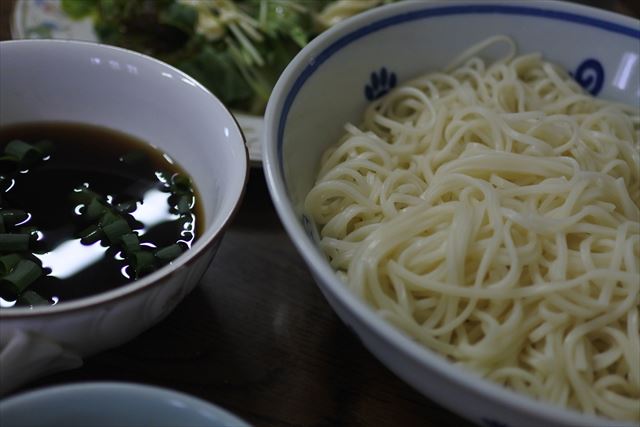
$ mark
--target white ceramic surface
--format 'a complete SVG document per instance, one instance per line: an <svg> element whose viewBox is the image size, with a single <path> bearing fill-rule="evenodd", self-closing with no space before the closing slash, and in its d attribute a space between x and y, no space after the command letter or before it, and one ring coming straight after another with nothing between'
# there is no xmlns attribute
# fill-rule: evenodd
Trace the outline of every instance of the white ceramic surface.
<svg viewBox="0 0 640 427"><path fill-rule="evenodd" d="M11 31L13 39L40 39L47 38L94 42L99 42L98 38L93 28L92 18L85 18L78 20L72 19L61 10L61 0L17 0L13 12L11 23ZM260 167L262 158L260 136L262 132L263 117L239 112L233 112L245 135L251 166Z"/></svg>
<svg viewBox="0 0 640 427"><path fill-rule="evenodd" d="M0 126L33 121L61 121L85 123L113 128L148 141L168 154L190 173L199 191L204 212L204 231L191 249L163 268L135 282L108 292L50 307L0 309L0 392L4 392L24 381L50 371L78 366L82 357L128 341L167 315L185 295L193 289L213 258L224 231L240 202L248 175L248 157L242 134L233 116L212 94L188 76L174 68L146 56L117 48L90 43L54 40L26 40L0 42Z"/></svg>
<svg viewBox="0 0 640 427"><path fill-rule="evenodd" d="M541 51L549 59L566 67L585 88L598 96L637 105L640 101L640 23L634 19L595 9L562 2L480 1L444 1L422 2L409 1L370 11L328 31L313 41L291 62L276 85L266 112L263 140L263 162L271 194L283 224L311 269L322 292L346 324L352 327L367 347L395 373L431 399L481 425L489 427L544 426L595 426L612 425L611 421L594 418L539 402L496 385L452 365L438 355L422 347L399 332L380 318L341 283L316 243L316 232L302 213L302 203L316 176L321 153L342 135L344 122L358 122L369 98L393 85L392 73L397 81L403 81L429 70L439 70L467 47L492 35L505 34L515 39L520 52Z"/></svg>
<svg viewBox="0 0 640 427"><path fill-rule="evenodd" d="M175 427L250 427L247 423L223 409L205 401L179 392L157 387L125 383L105 382L81 383L45 388L21 394L0 402L0 418L3 427Z"/></svg>

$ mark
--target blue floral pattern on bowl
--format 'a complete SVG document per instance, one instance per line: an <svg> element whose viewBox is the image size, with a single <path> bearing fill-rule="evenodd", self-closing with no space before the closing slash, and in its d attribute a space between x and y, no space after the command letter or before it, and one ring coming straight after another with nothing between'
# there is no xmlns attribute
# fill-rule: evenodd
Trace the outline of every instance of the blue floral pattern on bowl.
<svg viewBox="0 0 640 427"><path fill-rule="evenodd" d="M572 76L583 88L594 96L598 95L603 86L605 75L604 68L598 59L589 58L582 61Z"/></svg>
<svg viewBox="0 0 640 427"><path fill-rule="evenodd" d="M593 58L588 58L581 62L576 71L568 73L575 79L575 81L593 96L597 96L603 88L605 72L601 62ZM385 95L396 86L397 82L396 74L392 71L388 71L386 67L382 67L379 71L374 71L370 74L370 78L364 89L365 96L368 101L373 101L380 98Z"/></svg>
<svg viewBox="0 0 640 427"><path fill-rule="evenodd" d="M305 233L306 233L309 238L316 242L319 242L319 238L317 238L317 231L313 223L307 216L303 214L302 217L302 221Z"/></svg>
<svg viewBox="0 0 640 427"><path fill-rule="evenodd" d="M378 99L388 93L391 89L395 87L397 83L397 78L395 72L389 72L386 67L382 67L379 71L375 71L370 74L370 79L369 83L365 85L365 96L367 100L372 101Z"/></svg>

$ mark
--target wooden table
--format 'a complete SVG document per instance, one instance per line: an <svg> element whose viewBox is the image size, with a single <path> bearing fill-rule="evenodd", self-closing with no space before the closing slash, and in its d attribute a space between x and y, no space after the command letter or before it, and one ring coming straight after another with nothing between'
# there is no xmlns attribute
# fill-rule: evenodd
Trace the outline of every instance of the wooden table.
<svg viewBox="0 0 640 427"><path fill-rule="evenodd" d="M87 359L81 368L56 374L26 385L15 393L52 385L88 381L123 381L156 385L182 391L219 405L257 426L450 426L463 427L472 425L419 394L395 376L370 354L334 313L319 291L308 270L282 227L271 202L261 169L253 169L241 210L226 235L216 257L196 290L186 298L168 318L129 343ZM0 40L10 39L8 24L12 1L0 0ZM630 5L623 2L617 6L636 15Z"/></svg>

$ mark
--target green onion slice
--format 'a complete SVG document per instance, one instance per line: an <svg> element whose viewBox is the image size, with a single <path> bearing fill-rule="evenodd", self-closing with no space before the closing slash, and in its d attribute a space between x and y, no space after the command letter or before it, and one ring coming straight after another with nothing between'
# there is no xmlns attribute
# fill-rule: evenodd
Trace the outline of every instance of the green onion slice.
<svg viewBox="0 0 640 427"><path fill-rule="evenodd" d="M102 227L115 222L122 219L120 216L107 209L108 210L105 210L100 220L99 225Z"/></svg>
<svg viewBox="0 0 640 427"><path fill-rule="evenodd" d="M85 209L84 214L88 219L94 220L99 218L107 212L107 207L97 198L92 198L88 204L87 204Z"/></svg>
<svg viewBox="0 0 640 427"><path fill-rule="evenodd" d="M37 161L42 159L42 152L37 148L30 144L20 140L11 140L5 148L5 154L13 157L17 159L20 163L25 165L29 165Z"/></svg>
<svg viewBox="0 0 640 427"><path fill-rule="evenodd" d="M22 258L19 254L15 253L11 253L6 255L0 256L0 276L3 276L9 273L17 264Z"/></svg>
<svg viewBox="0 0 640 427"><path fill-rule="evenodd" d="M102 227L103 232L109 241L113 244L117 243L123 235L131 233L131 230L127 221L121 218L119 218L114 221Z"/></svg>
<svg viewBox="0 0 640 427"><path fill-rule="evenodd" d="M130 255L141 250L138 235L134 233L128 233L121 236L121 241L124 253Z"/></svg>
<svg viewBox="0 0 640 427"><path fill-rule="evenodd" d="M135 273L136 278L139 278L145 272L153 270L155 266L155 257L153 253L145 251L140 251L133 253L130 257L130 261Z"/></svg>
<svg viewBox="0 0 640 427"><path fill-rule="evenodd" d="M125 202L122 202L117 204L115 207L119 212L127 213L131 213L137 209L137 202L135 201L129 201Z"/></svg>
<svg viewBox="0 0 640 427"><path fill-rule="evenodd" d="M27 251L29 247L30 238L30 234L22 234L0 233L0 252L18 252Z"/></svg>
<svg viewBox="0 0 640 427"><path fill-rule="evenodd" d="M173 244L155 251L155 257L160 260L164 262L168 262L176 258L183 252L183 248L178 244Z"/></svg>
<svg viewBox="0 0 640 427"><path fill-rule="evenodd" d="M187 176L180 174L175 174L172 178L172 186L174 190L178 193L190 193L192 190L191 180Z"/></svg>
<svg viewBox="0 0 640 427"><path fill-rule="evenodd" d="M39 265L32 261L27 259L21 259L15 266L12 271L5 275L0 279L0 283L7 285L18 295L22 293L26 288L39 278L42 274L42 269Z"/></svg>
<svg viewBox="0 0 640 427"><path fill-rule="evenodd" d="M19 296L18 300L23 304L31 306L44 305L48 305L49 303L47 300L33 290L27 290Z"/></svg>
<svg viewBox="0 0 640 427"><path fill-rule="evenodd" d="M104 234L101 228L97 225L91 225L85 229L80 232L80 240L82 244L86 245L90 245L102 239Z"/></svg>
<svg viewBox="0 0 640 427"><path fill-rule="evenodd" d="M179 214L185 214L190 212L193 200L193 198L189 195L182 195L178 200L176 208Z"/></svg>

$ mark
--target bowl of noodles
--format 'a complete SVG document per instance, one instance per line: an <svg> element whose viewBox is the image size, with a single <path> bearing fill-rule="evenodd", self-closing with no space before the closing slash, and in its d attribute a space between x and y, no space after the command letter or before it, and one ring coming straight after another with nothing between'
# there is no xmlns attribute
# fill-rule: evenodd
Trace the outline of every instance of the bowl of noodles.
<svg viewBox="0 0 640 427"><path fill-rule="evenodd" d="M640 344L639 321L640 259L640 25L635 19L569 3L473 2L396 3L358 16L324 33L301 51L283 73L267 106L263 147L265 169L270 192L283 223L333 309L378 359L425 396L485 427L637 425L640 418Z"/></svg>

